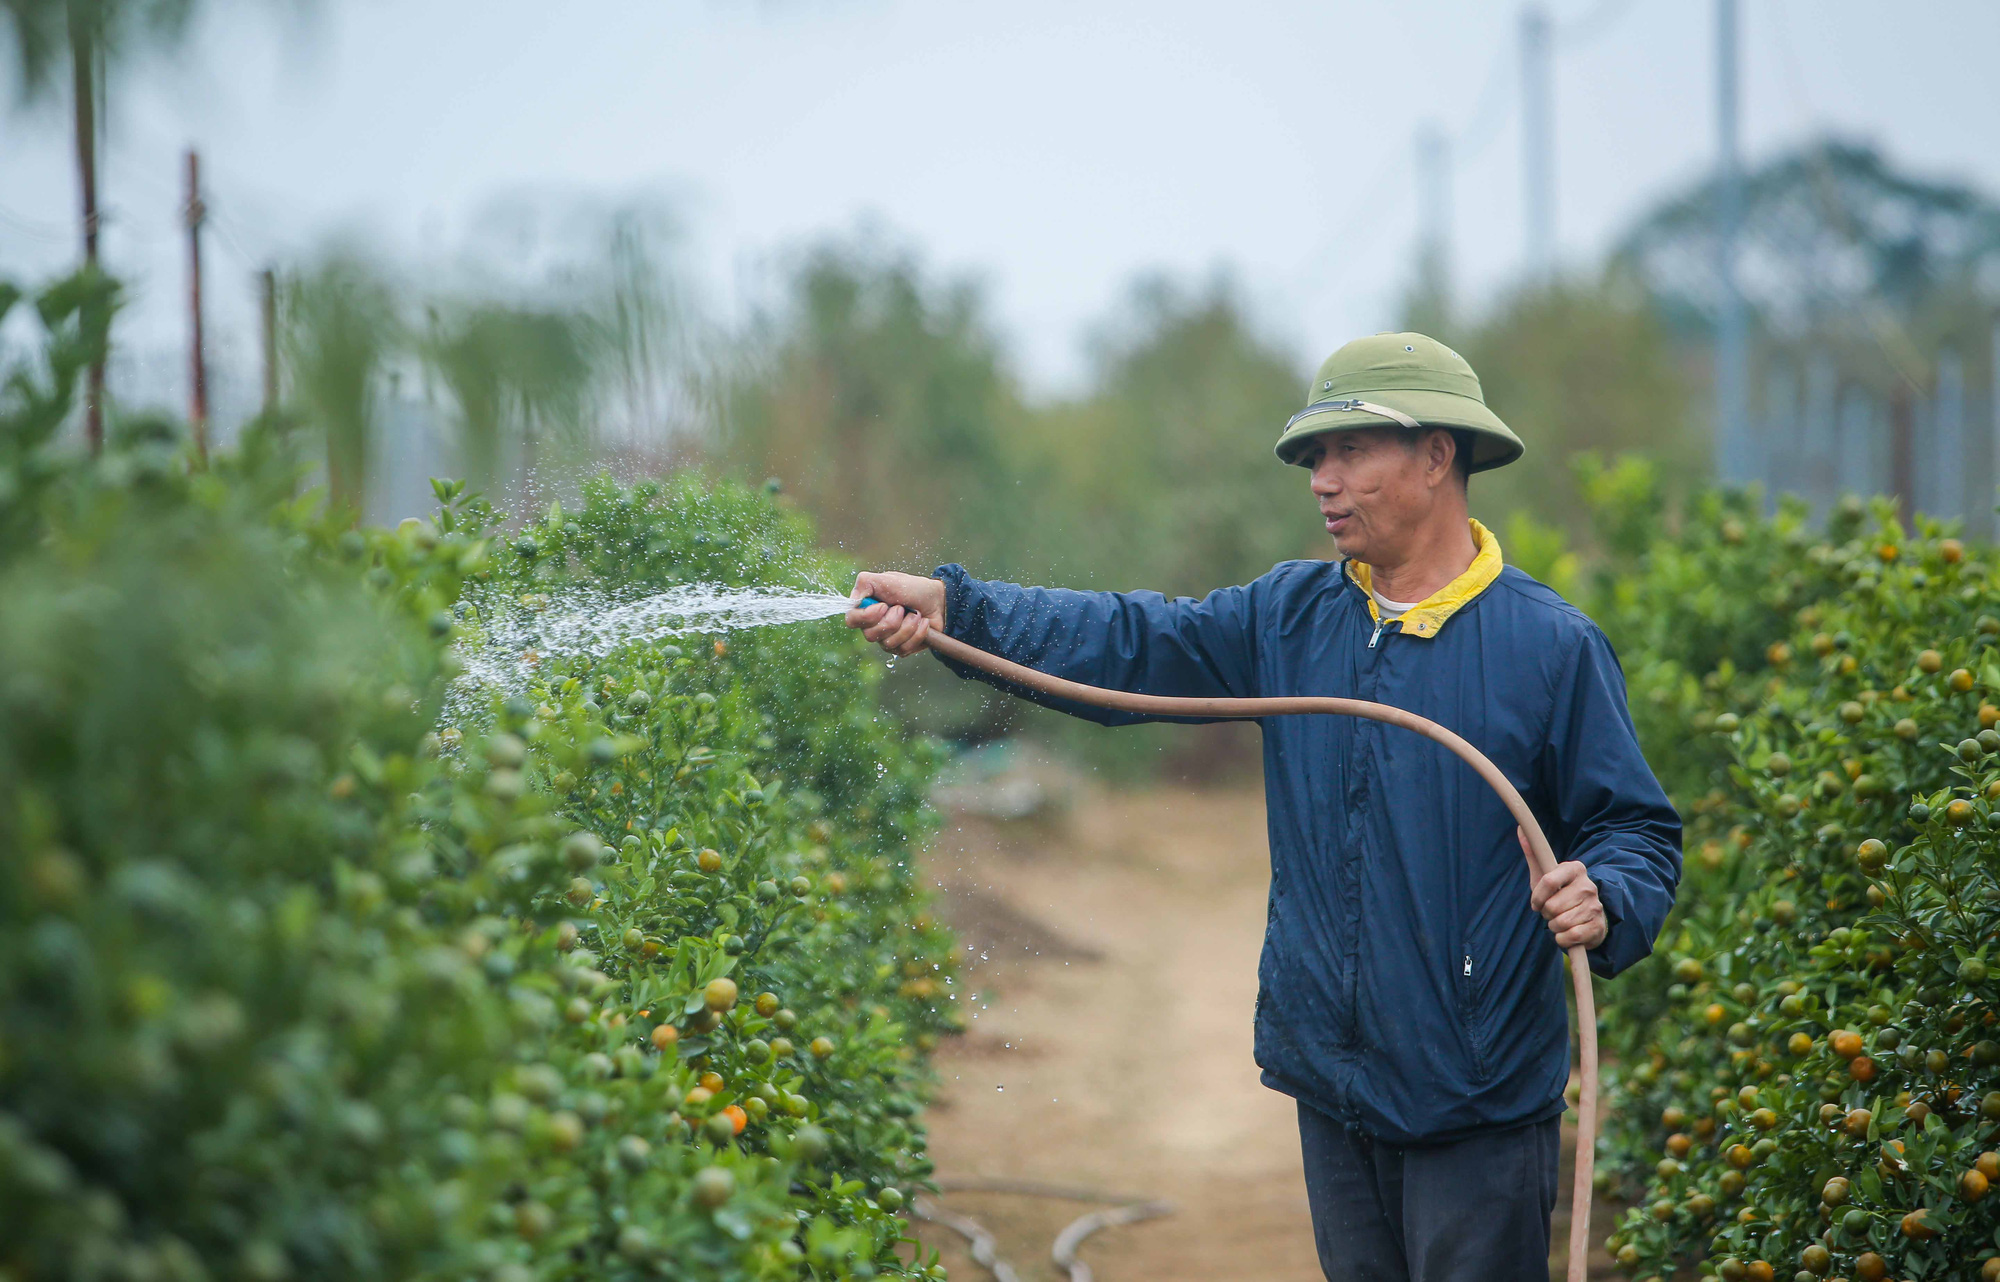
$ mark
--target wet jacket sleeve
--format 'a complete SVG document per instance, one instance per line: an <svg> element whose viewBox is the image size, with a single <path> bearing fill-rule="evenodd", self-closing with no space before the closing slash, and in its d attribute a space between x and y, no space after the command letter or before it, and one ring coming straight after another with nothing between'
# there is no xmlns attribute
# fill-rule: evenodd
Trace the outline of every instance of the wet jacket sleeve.
<svg viewBox="0 0 2000 1282"><path fill-rule="evenodd" d="M1589 952L1593 973L1613 976L1649 954L1671 908L1681 872L1681 820L1643 758L1627 706L1624 677L1609 643L1596 628L1590 627L1558 680L1543 767L1544 796L1553 797L1556 822L1551 838L1561 858L1582 860L1597 886L1610 925L1604 943Z"/></svg>
<svg viewBox="0 0 2000 1282"><path fill-rule="evenodd" d="M1108 593L1030 587L975 579L955 563L933 572L947 585L946 628L948 635L1009 660L1072 680L1124 691L1171 696L1255 696L1253 585L1221 589L1200 600L1167 597L1155 592ZM1035 693L975 669L945 660L953 671L1066 713L1108 725L1124 725L1159 719L1101 709Z"/></svg>

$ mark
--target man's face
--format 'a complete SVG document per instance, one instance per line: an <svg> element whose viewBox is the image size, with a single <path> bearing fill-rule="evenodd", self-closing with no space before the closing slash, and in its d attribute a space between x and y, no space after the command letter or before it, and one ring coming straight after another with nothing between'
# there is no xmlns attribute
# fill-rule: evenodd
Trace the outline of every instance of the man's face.
<svg viewBox="0 0 2000 1282"><path fill-rule="evenodd" d="M1414 449L1392 429L1365 428L1326 433L1316 438L1317 457L1309 453L1303 461L1311 470L1311 486L1327 528L1342 555L1369 564L1399 563L1411 543L1413 532L1427 519L1438 496L1438 483L1455 484L1450 475L1452 446L1448 434L1432 431L1419 439Z"/></svg>

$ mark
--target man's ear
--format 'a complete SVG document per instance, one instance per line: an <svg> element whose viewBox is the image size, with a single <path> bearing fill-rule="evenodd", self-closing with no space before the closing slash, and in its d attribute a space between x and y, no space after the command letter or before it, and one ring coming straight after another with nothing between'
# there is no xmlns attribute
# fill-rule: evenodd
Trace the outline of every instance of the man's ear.
<svg viewBox="0 0 2000 1282"><path fill-rule="evenodd" d="M1450 432L1437 428L1430 433L1426 449L1426 483L1434 486L1450 478L1453 473L1457 445Z"/></svg>

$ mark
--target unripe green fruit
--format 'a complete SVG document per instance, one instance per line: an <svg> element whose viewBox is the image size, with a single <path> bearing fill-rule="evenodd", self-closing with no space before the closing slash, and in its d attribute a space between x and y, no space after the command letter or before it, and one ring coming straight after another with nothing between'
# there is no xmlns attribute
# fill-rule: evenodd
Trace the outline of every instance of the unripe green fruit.
<svg viewBox="0 0 2000 1282"><path fill-rule="evenodd" d="M727 1202L735 1191L735 1178L730 1170L720 1167L708 1167L697 1173L692 1183L692 1196L696 1204L705 1209L713 1210Z"/></svg>
<svg viewBox="0 0 2000 1282"><path fill-rule="evenodd" d="M597 865L604 853L603 842L593 833L580 831L570 835L563 843L561 852L565 864L574 872L583 872Z"/></svg>
<svg viewBox="0 0 2000 1282"><path fill-rule="evenodd" d="M823 1159L830 1150L831 1142L826 1132L817 1126L809 1125L800 1127L793 1137L794 1150L801 1161L815 1163Z"/></svg>
<svg viewBox="0 0 2000 1282"><path fill-rule="evenodd" d="M517 1231L524 1239L533 1240L544 1235L554 1227L555 1219L553 1211L543 1203L532 1201L519 1203L515 1210L515 1222Z"/></svg>

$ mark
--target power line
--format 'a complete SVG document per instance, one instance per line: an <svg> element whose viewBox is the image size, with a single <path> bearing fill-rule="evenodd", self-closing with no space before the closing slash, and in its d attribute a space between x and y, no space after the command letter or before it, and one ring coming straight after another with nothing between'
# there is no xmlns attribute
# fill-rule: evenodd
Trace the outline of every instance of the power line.
<svg viewBox="0 0 2000 1282"><path fill-rule="evenodd" d="M1913 391L1922 391L1918 371L1926 362L1901 325L1883 314L1880 308L1868 307L1860 309L1869 334L1896 375ZM1821 123L1824 118L1810 98L1793 44L1783 0L1772 6L1785 87L1810 125ZM1829 221L1853 239L1860 239L1859 231L1834 194L1836 184L1823 147L1809 150L1809 160L1816 174L1812 189Z"/></svg>
<svg viewBox="0 0 2000 1282"><path fill-rule="evenodd" d="M18 233L40 241L52 243L70 240L76 235L73 230L60 227L56 224L44 223L17 214L0 206L0 225L5 225Z"/></svg>

